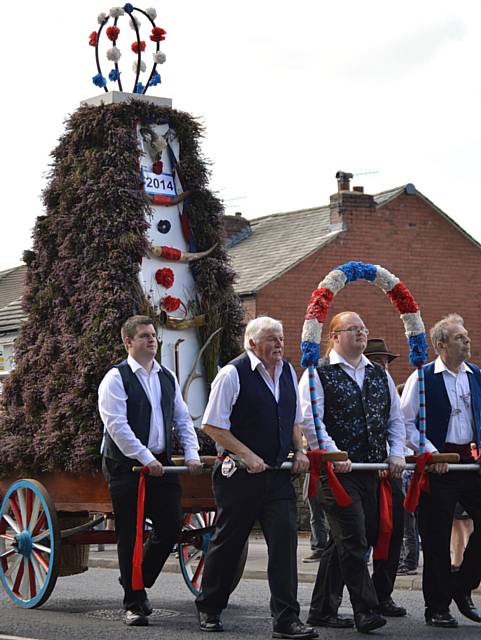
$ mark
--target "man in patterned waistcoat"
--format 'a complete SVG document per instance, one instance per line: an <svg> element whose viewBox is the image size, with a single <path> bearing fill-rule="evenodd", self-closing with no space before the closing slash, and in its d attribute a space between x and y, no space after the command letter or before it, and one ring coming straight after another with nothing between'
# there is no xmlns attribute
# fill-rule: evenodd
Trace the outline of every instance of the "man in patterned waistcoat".
<svg viewBox="0 0 481 640"><path fill-rule="evenodd" d="M471 592L479 586L481 578L481 476L472 472L447 472L447 464L433 465L436 472L429 475L430 493L422 492L419 504L419 523L423 552L423 585L426 624L439 627L453 628L458 626L457 620L450 614L449 608L452 598L462 614L475 622L481 622L481 614L471 599ZM461 316L451 313L431 328L431 340L438 358L424 367L426 402L426 452L452 452L460 454L460 462L472 462L471 443L475 443L479 454L481 426L481 373L479 367L468 361L470 354L470 339ZM450 541L454 510L458 501L473 520L474 528L467 545L459 571L451 573ZM408 445L417 451L419 445L419 432L417 426L419 407L417 371L406 382L401 401L406 423Z"/></svg>
<svg viewBox="0 0 481 640"><path fill-rule="evenodd" d="M132 563L136 530L137 498L139 474L132 472L132 466L145 465L150 472L146 478L145 517L152 519L152 535L145 545L142 566L143 582L147 588L153 585L176 542L182 525L179 479L173 475L164 475L163 465L171 465L172 433L174 429L184 450L187 465L194 472L201 468L198 452L198 441L187 407L183 401L179 386L174 374L155 360L158 345L156 331L148 316L133 316L122 325L121 334L128 355L127 359L111 368L104 377L99 388L99 410L104 426L103 457L102 464L109 486L115 518L121 584L124 592L125 623L129 626L146 626L152 609L144 589L132 589Z"/></svg>
<svg viewBox="0 0 481 640"><path fill-rule="evenodd" d="M276 467L285 461L290 451L294 450L293 473L308 471L309 463L302 449L302 437L298 424L302 417L299 401L295 372L289 363L283 359L283 331L281 322L267 317L261 317L247 323L244 341L245 353L221 369L213 382L202 428L216 442L221 460L213 472L213 487L218 510L215 532L208 549L200 594L196 601L201 631L218 632L223 630L220 614L227 605L242 552L255 522L260 522L268 547L268 576L271 595L270 606L273 622L273 638L314 639L319 634L299 621L300 608L297 599L297 525L296 498L290 474L283 471L266 471L267 466ZM236 469L231 462L233 454L242 459L246 467Z"/></svg>
<svg viewBox="0 0 481 640"><path fill-rule="evenodd" d="M337 615L343 583L347 586L353 608L355 625L359 632L368 632L383 626L387 621L378 613L379 603L367 566L368 549L377 543L379 477L377 472L351 472L351 462L389 462L392 477L400 477L405 466L404 456L405 430L398 397L392 377L380 365L372 363L363 355L369 332L358 314L348 311L336 315L331 322L329 330L329 345L326 359L319 366L314 380L321 423L322 447L328 451L345 451L349 454L346 462L335 463L338 478L352 499L352 505L345 507L339 506L333 496L325 475L320 475L319 496L327 515L331 531L331 539L322 556L312 597L308 624L339 628L352 626L352 619ZM302 427L312 449L317 447L309 392L308 371L301 378L300 392L304 418Z"/></svg>

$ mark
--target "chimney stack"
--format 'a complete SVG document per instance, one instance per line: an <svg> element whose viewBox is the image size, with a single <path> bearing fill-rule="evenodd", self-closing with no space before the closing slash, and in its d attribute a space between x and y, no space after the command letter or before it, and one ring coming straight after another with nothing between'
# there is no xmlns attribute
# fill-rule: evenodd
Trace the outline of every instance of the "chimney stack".
<svg viewBox="0 0 481 640"><path fill-rule="evenodd" d="M341 171L337 171L336 176L338 184L338 190L330 198L330 223L332 229L345 228L349 224L355 221L356 218L364 216L371 210L375 209L375 203L372 195L365 194L363 186L354 186L352 192L350 188L350 181L353 177L352 173Z"/></svg>

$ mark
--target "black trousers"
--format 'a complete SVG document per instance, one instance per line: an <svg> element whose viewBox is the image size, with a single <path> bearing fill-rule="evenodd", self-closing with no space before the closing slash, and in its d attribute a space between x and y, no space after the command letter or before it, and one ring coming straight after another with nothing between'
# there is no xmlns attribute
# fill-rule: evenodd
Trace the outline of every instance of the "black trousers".
<svg viewBox="0 0 481 640"><path fill-rule="evenodd" d="M419 508L419 527L422 543L424 563L423 572L423 590L426 608L432 612L446 611L449 607L453 593L470 594L472 590L479 586L481 579L481 476L474 472L453 472L440 475L430 474L430 494L421 493ZM474 528L464 553L462 564L458 572L451 573L450 541L453 517L457 501L459 502L473 520Z"/></svg>
<svg viewBox="0 0 481 640"><path fill-rule="evenodd" d="M367 554L370 546L374 546L377 540L378 524L378 495L379 481L377 473L365 472L352 472L348 474L338 474L338 479L352 498L352 504L346 508L337 505L328 485L326 476L321 476L318 490L320 501L323 505L330 525L331 535L329 542L322 554L311 601L310 614L313 618L326 615L336 615L342 596L343 585L347 585L354 613L370 611L380 605L367 566Z"/></svg>
<svg viewBox="0 0 481 640"><path fill-rule="evenodd" d="M144 514L146 518L151 518L153 529L150 537L144 545L142 568L144 585L151 588L160 573L178 538L182 525L181 492L178 477L165 475L161 477L146 477L146 492ZM146 599L145 590L132 591L132 562L136 533L137 498L139 474L121 470L114 461L103 459L103 469L108 481L114 512L120 573L124 594L123 604L125 609L135 608Z"/></svg>
<svg viewBox="0 0 481 640"><path fill-rule="evenodd" d="M290 476L284 472L266 472L258 474L251 474L239 469L230 478L222 477L220 465L213 472L213 488L218 510L216 529L209 546L206 558L200 595L195 602L199 610L207 613L218 614L226 607L243 548L256 520L260 522L268 549L268 579L271 596L270 607L274 626L299 620L299 605L297 601L297 518L296 497Z"/></svg>
<svg viewBox="0 0 481 640"><path fill-rule="evenodd" d="M387 560L373 560L373 571L372 578L379 602L384 602L390 598L393 590L398 568L404 533L404 509L403 507L404 495L402 488L402 480L390 478L390 482L392 490L392 505L393 527Z"/></svg>

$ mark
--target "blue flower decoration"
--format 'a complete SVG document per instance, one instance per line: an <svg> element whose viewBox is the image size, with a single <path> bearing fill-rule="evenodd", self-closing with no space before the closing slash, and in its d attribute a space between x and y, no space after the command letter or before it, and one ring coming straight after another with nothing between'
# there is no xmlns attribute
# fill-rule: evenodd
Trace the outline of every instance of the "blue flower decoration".
<svg viewBox="0 0 481 640"><path fill-rule="evenodd" d="M134 6L130 3L126 3L123 8L125 9L123 10L129 14L131 14L134 9Z"/></svg>
<svg viewBox="0 0 481 640"><path fill-rule="evenodd" d="M371 281L375 280L377 272L375 265L363 263L361 262L351 261L336 268L342 271L346 277L346 284L361 279Z"/></svg>
<svg viewBox="0 0 481 640"><path fill-rule="evenodd" d="M114 68L114 69L111 70L109 74L109 80L114 82L119 80L120 78L120 72L119 70Z"/></svg>
<svg viewBox="0 0 481 640"><path fill-rule="evenodd" d="M149 79L148 86L156 86L156 85L161 83L161 77L159 73L157 72L155 72L150 80Z"/></svg>
<svg viewBox="0 0 481 640"><path fill-rule="evenodd" d="M301 364L305 369L310 365L317 366L318 362L320 358L320 346L319 344L307 341L303 341L305 342L301 342L301 347L302 355Z"/></svg>
<svg viewBox="0 0 481 640"><path fill-rule="evenodd" d="M107 82L107 80L103 77L101 73L99 73L93 77L92 80L95 85L102 88L106 86Z"/></svg>
<svg viewBox="0 0 481 640"><path fill-rule="evenodd" d="M135 93L139 94L143 93L144 89L144 85L140 82L138 82L135 87L134 92Z"/></svg>
<svg viewBox="0 0 481 640"><path fill-rule="evenodd" d="M422 365L426 362L428 354L428 350L425 333L422 333L415 336L410 336L408 340L410 352L409 353L409 359L413 366L417 367Z"/></svg>

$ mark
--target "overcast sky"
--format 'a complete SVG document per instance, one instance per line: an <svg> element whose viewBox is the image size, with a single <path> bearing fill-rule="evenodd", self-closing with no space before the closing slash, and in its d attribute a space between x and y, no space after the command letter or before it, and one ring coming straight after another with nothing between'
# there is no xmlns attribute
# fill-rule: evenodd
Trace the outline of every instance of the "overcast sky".
<svg viewBox="0 0 481 640"><path fill-rule="evenodd" d="M405 0L401 2L370 0L298 0L294 2L263 0L236 2L213 0L177 0L169 3L148 1L140 8L155 7L158 13L156 23L169 33L161 47L168 59L160 69L163 82L148 93L172 98L173 106L201 118L207 132L203 150L212 163L212 188L225 201L227 214L239 211L250 218L275 212L327 204L336 187L335 172L340 169L357 174L353 182L372 194L410 182L481 242L481 219L478 192L481 140L479 121L481 110L481 0ZM42 208L40 197L50 160L49 156L63 130L63 121L86 98L102 93L90 80L96 72L93 49L87 45L90 32L97 29L97 14L111 9L97 0L27 2L22 2L20 20L10 12L0 39L3 84L1 194L3 199L1 237L0 270L19 264L23 250L31 246L31 229ZM130 91L133 79L129 71L133 56L128 47L133 34L125 17L118 24L127 38L118 42L123 55L120 63ZM111 63L101 64L108 74Z"/></svg>

